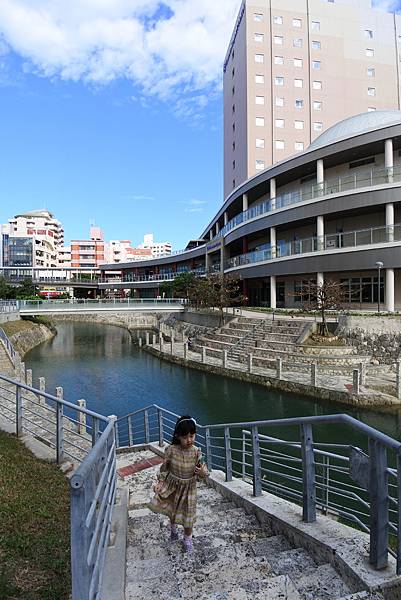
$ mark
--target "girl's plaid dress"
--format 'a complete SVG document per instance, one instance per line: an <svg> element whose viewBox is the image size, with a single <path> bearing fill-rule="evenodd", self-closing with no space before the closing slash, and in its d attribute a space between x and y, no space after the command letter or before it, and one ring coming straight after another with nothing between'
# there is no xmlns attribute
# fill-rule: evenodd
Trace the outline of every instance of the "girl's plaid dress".
<svg viewBox="0 0 401 600"><path fill-rule="evenodd" d="M202 458L200 449L194 446L187 448L183 448L179 445L170 445L166 450L163 464L161 466L158 479L163 482L162 489L154 496L149 505L150 509L155 512L167 515L173 523L179 524L187 528L192 528L196 518L196 478L194 471L197 464Z"/></svg>

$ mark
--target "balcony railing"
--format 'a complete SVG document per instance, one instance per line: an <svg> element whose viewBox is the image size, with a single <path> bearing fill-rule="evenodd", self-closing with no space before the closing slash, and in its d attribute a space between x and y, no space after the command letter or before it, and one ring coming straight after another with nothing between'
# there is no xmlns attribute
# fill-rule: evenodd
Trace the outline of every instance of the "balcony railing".
<svg viewBox="0 0 401 600"><path fill-rule="evenodd" d="M195 269L193 270L189 270L173 272L155 274L149 275L139 275L127 274L124 278L120 277L115 277L103 279L100 283L122 283L143 282L147 282L172 281L176 278L183 274L192 273L198 276L201 276L205 274L205 269Z"/></svg>
<svg viewBox="0 0 401 600"><path fill-rule="evenodd" d="M389 169L379 169L366 172L357 172L351 175L344 176L330 179L321 184L316 184L302 186L295 190L279 195L274 199L269 199L259 203L251 207L247 210L237 215L226 224L213 239L223 236L240 224L278 209L305 201L363 188L378 185L401 182L401 164Z"/></svg>
<svg viewBox="0 0 401 600"><path fill-rule="evenodd" d="M271 260L275 258L279 258L337 249L365 246L401 241L401 224L397 224L390 226L386 226L325 235L320 238L316 236L284 243L280 243L273 248L269 246L265 248L230 258L225 264L225 269L230 269L249 264Z"/></svg>

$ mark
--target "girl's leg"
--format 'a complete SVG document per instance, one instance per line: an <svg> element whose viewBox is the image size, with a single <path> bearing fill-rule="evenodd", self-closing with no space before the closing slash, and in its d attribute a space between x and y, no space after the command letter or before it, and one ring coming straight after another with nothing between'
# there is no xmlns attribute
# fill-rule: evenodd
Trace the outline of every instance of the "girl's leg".
<svg viewBox="0 0 401 600"><path fill-rule="evenodd" d="M170 537L171 541L176 541L178 538L178 530L177 526L174 521L171 520L170 523Z"/></svg>
<svg viewBox="0 0 401 600"><path fill-rule="evenodd" d="M192 527L188 528L184 528L184 540L183 538L184 551L189 553L193 552L192 531Z"/></svg>

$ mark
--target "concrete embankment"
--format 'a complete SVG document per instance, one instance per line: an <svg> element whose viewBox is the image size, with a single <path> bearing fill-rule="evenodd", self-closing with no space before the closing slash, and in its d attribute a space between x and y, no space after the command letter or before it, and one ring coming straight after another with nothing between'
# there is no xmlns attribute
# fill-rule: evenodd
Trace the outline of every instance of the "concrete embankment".
<svg viewBox="0 0 401 600"><path fill-rule="evenodd" d="M116 312L81 314L62 314L52 313L51 318L52 322L80 322L119 326L133 331L157 328L160 321L163 315L157 312L151 313L133 313L114 311Z"/></svg>
<svg viewBox="0 0 401 600"><path fill-rule="evenodd" d="M55 328L48 324L19 319L0 324L3 329L21 358L30 350L41 343L54 337L57 334Z"/></svg>

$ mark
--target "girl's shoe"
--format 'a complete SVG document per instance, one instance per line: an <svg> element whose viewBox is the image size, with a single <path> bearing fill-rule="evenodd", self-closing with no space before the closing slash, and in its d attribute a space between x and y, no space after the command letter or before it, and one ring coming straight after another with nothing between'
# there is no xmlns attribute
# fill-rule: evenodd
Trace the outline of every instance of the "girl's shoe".
<svg viewBox="0 0 401 600"><path fill-rule="evenodd" d="M183 544L184 552L187 553L191 553L194 551L192 537L191 535L190 537L184 536L183 540Z"/></svg>
<svg viewBox="0 0 401 600"><path fill-rule="evenodd" d="M175 525L176 526L171 526L170 531L170 541L176 541L179 539L179 535L177 526Z"/></svg>

